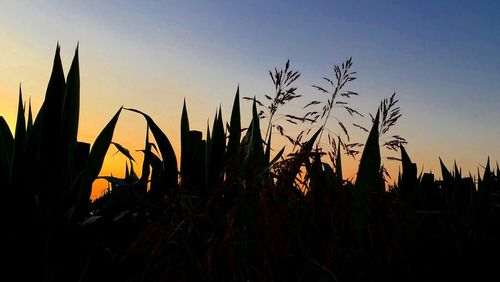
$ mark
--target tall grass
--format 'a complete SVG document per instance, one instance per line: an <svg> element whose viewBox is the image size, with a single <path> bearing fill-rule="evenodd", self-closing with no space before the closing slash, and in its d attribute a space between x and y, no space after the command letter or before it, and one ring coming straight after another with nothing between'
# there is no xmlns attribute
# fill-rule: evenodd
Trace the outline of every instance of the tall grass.
<svg viewBox="0 0 500 282"><path fill-rule="evenodd" d="M441 162L443 180L438 180L430 173L419 174L404 147L406 140L397 135L382 138L401 115L394 95L383 100L373 116L365 145L361 146L341 140L341 134L350 139L343 123L337 137L329 136L330 149L318 146L336 105L354 115L359 114L338 97L348 98L356 94L343 88L354 76L351 59L333 69L336 80L325 78L333 90L315 86L320 92L327 94L327 102L313 101L309 106L324 106L320 112L311 111L303 117L288 115L291 124L319 123L291 140L296 145L290 153L282 149L271 155L273 127L282 132L274 118L279 109L299 95L293 84L300 76L287 62L284 69L270 73L276 92L275 97L265 97L269 106L252 97L252 120L246 128L241 125L239 88L237 89L229 122L225 123L220 108L205 134L190 127L186 102L181 115L181 151L177 157L168 138L150 116L140 110L129 108L119 109L91 146L77 141L79 97L78 49L66 79L63 74L57 46L53 70L43 105L34 119L30 107L27 119L22 94L19 94L18 116L14 135L0 116L0 183L5 200L2 209L4 258L11 277L33 281L217 281L226 280L249 281L381 281L439 281L469 277L477 279L494 273L489 256L498 254L500 229L499 207L500 171L492 169L488 160L484 174L475 182L471 176L463 176L457 166L451 171ZM90 202L91 183L97 178L108 147L112 144L123 154L131 159L128 149L112 141L113 131L122 110L134 112L145 119L147 129L139 178L131 161L126 165L124 178L101 176L110 182L110 188L100 199ZM399 151L402 172L395 185L386 191L381 151L383 147ZM342 177L342 153L357 148L362 150L356 181L352 183ZM268 109L267 116L262 116L261 108Z"/></svg>

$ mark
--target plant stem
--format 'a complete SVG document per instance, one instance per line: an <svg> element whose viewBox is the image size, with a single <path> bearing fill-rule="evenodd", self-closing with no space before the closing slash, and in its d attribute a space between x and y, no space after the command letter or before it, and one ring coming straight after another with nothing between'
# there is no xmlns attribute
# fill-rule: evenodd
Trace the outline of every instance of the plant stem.
<svg viewBox="0 0 500 282"><path fill-rule="evenodd" d="M319 146L322 136L323 133L329 118L329 116L333 107L333 104L339 89L339 86L337 85L332 95L332 96L331 100L329 104L329 108L327 113L320 133L317 142L317 146Z"/></svg>

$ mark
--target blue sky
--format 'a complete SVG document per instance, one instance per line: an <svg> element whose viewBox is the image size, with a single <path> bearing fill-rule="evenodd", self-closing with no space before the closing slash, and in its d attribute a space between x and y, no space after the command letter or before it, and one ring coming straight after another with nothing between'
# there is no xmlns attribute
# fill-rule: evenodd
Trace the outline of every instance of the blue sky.
<svg viewBox="0 0 500 282"><path fill-rule="evenodd" d="M150 113L176 143L178 138L178 128L182 99L187 98L192 127L204 129L208 118L212 118L216 108L221 104L224 116L228 117L233 96L238 83L244 96L262 96L272 91L272 84L267 73L269 69L281 66L288 60L302 75L297 85L304 98L289 107L289 111L297 111L310 100L322 97L310 85L321 83L322 76L332 76L332 66L352 56L358 77L351 87L361 95L352 100L352 105L364 113L374 112L381 99L397 92L403 116L394 132L407 137L409 154L426 170L438 170L438 155L450 165L455 159L466 171L473 171L489 157L499 160L500 118L500 2L495 1L33 1L14 1L1 4L0 15L0 94L5 103L0 106L0 113L12 121L19 81L35 106L41 103L50 71L53 53L58 40L62 46L63 63L68 70L76 42L80 42L82 85L82 115L80 137L91 142L106 122L120 105L135 107ZM144 125L141 119L129 114L124 117L115 138L133 147L142 146ZM360 132L357 141L364 142L365 134ZM244 112L248 114L249 104L243 104Z"/></svg>

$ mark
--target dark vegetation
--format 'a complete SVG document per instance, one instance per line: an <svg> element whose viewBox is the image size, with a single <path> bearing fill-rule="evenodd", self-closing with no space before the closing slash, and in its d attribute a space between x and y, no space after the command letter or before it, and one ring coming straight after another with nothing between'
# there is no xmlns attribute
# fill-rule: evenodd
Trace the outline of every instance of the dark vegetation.
<svg viewBox="0 0 500 282"><path fill-rule="evenodd" d="M278 113L286 103L299 97L293 84L301 75L286 64L284 69L270 73L276 90L274 96L265 96L267 105L252 97L252 121L246 129L240 124L240 98L237 90L229 123L225 127L221 111L217 113L203 140L202 132L190 129L186 104L181 117L181 154L178 160L167 137L149 116L135 109L119 109L91 146L77 141L79 102L79 68L77 51L66 79L63 72L58 47L44 102L35 118L29 105L27 112L20 92L16 127L13 134L0 116L0 186L3 197L1 208L3 275L18 281L421 281L480 280L497 277L500 223L500 170L492 170L488 160L484 174L476 179L463 175L456 165L451 171L441 162L442 180L429 173L420 174L403 147L407 141L396 135L383 138L400 116L395 97L384 99L372 118L370 131L357 123L352 126L370 132L364 145L351 141L346 124L334 117L336 109L347 111L354 118L363 116L346 103L358 93L347 90L348 83L355 78L350 59L340 66L334 66L333 78L323 78L329 88L315 85L327 100L312 101L305 108L320 107L301 116ZM140 177L135 172L129 150L111 141L115 126L122 110L135 112L145 118L148 130L142 152L144 156ZM124 178L106 177L111 187L100 199L90 201L92 182L97 178L106 153L111 144L130 159ZM395 185L387 187L381 152L385 148L398 152L402 170ZM353 156L362 151L356 181L347 181L342 176L341 152ZM271 154L273 128L293 143L293 150L287 153L282 149ZM295 137L288 136L282 122L310 127ZM331 121L340 128L338 134L327 128ZM326 133L329 145L320 147L320 140ZM261 135L261 121L267 121L265 135Z"/></svg>

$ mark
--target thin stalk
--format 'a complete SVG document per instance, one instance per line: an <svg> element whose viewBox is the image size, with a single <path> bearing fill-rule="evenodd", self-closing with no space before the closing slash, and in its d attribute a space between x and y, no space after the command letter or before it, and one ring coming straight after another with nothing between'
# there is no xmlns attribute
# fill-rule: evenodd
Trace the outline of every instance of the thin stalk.
<svg viewBox="0 0 500 282"><path fill-rule="evenodd" d="M322 127L319 137L318 136L317 146L319 146L322 136L324 130L328 121L329 117L330 114L333 107L333 104L339 89L339 86L337 85L332 95L332 98L329 104L329 108L324 121Z"/></svg>
<svg viewBox="0 0 500 282"><path fill-rule="evenodd" d="M267 127L265 136L264 140L268 140L269 135L268 137L272 124L272 121L274 114L275 113L271 114L271 115L269 119L268 125Z"/></svg>

